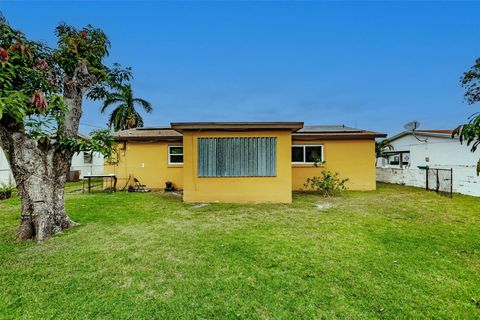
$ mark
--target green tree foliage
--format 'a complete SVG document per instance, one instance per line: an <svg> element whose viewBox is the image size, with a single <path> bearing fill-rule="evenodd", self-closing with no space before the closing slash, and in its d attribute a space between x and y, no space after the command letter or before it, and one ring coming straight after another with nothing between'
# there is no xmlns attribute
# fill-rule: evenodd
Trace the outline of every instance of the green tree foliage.
<svg viewBox="0 0 480 320"><path fill-rule="evenodd" d="M393 150L393 147L388 139L383 139L385 140L377 141L375 143L375 147L376 159L378 159L384 157L383 153L387 150Z"/></svg>
<svg viewBox="0 0 480 320"><path fill-rule="evenodd" d="M20 132L36 139L45 146L54 145L60 148L71 148L71 151L97 151L109 155L113 145L113 141L109 136L108 131L100 131L93 134L91 141L87 142L78 138L76 132L72 132L63 125L67 116L69 116L69 110L63 98L64 87L62 81L68 77L73 77L78 63L84 63L90 74L101 83L109 79L109 69L103 66L102 59L107 55L110 44L107 37L100 29L96 29L91 26L79 30L61 23L56 29L56 33L58 40L58 48L52 49L41 43L28 40L23 33L10 27L2 16L0 22L0 127L4 127L10 132Z"/></svg>
<svg viewBox="0 0 480 320"><path fill-rule="evenodd" d="M23 34L7 25L4 18L0 18L0 61L1 65L0 74L0 119L4 123L8 123L12 126L20 126L24 123L28 124L29 120L37 116L51 117L59 121L65 111L61 98L58 80L58 72L53 61L52 51L41 43L27 40Z"/></svg>
<svg viewBox="0 0 480 320"><path fill-rule="evenodd" d="M469 117L467 123L459 125L453 132L452 136L459 136L460 142L464 142L471 147L471 152L475 152L480 144L480 113L476 112ZM461 86L466 89L464 94L465 100L468 104L472 105L480 101L480 57L470 69L470 70L464 73L461 79ZM477 163L477 175L480 175L480 159Z"/></svg>
<svg viewBox="0 0 480 320"><path fill-rule="evenodd" d="M10 198L14 190L15 189L13 185L9 184L3 184L0 184L0 200L4 200Z"/></svg>
<svg viewBox="0 0 480 320"><path fill-rule="evenodd" d="M120 78L130 75L129 70L123 71L116 64L111 70L103 64L103 60L108 54L110 43L102 31L91 26L79 29L61 23L56 29L57 47L52 49L42 43L30 40L21 32L12 28L4 18L0 18L0 146L3 150L10 165L22 203L18 240L25 240L34 238L38 241L45 241L53 234L75 225L66 212L64 204L64 188L74 152L90 151L103 153L108 158L113 152L114 140L108 130L95 131L89 140L79 138L78 133L83 104L84 95L94 89L109 85Z"/></svg>
<svg viewBox="0 0 480 320"><path fill-rule="evenodd" d="M135 107L137 105L143 108L144 112L151 113L153 109L151 103L141 98L136 98L133 93L132 86L129 83L118 85L111 85L109 90L102 94L98 95L103 101L103 107L100 109L103 114L109 107L114 107L114 110L111 112L108 123L110 127L116 131L139 127L143 127L144 123L142 117Z"/></svg>

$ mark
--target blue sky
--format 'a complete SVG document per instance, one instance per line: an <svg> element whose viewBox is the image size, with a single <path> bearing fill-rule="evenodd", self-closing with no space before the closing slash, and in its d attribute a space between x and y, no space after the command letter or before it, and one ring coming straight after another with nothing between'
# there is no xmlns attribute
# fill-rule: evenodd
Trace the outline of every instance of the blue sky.
<svg viewBox="0 0 480 320"><path fill-rule="evenodd" d="M441 129L454 127L479 108L464 103L459 78L480 56L480 25L478 21L480 2L180 2L110 2L104 1L24 2L0 0L0 9L13 26L22 30L30 37L54 45L53 29L61 21L80 27L89 23L101 28L109 35L112 45L108 63L118 62L134 69L133 85L136 95L152 102L156 111L143 117L147 126L166 125L173 121L302 121L308 124L342 124L394 134L402 129L403 124L414 119L420 121L422 129ZM86 132L94 128L105 126L108 117L99 113L99 103L86 101L81 131Z"/></svg>

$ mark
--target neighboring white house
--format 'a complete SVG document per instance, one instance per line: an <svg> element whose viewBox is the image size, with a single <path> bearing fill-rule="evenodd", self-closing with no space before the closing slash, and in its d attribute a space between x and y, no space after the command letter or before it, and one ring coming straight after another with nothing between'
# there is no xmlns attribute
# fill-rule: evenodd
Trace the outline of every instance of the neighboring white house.
<svg viewBox="0 0 480 320"><path fill-rule="evenodd" d="M2 149L0 147L0 184L13 184L13 177L10 170L7 160L4 153Z"/></svg>
<svg viewBox="0 0 480 320"><path fill-rule="evenodd" d="M103 174L104 162L103 156L99 153L84 152L80 152L75 154L72 159L71 171L80 171L80 178L83 178L84 175L99 175ZM7 183L14 184L14 180L8 163L4 153L0 147L0 184Z"/></svg>
<svg viewBox="0 0 480 320"><path fill-rule="evenodd" d="M416 130L415 134L410 131L403 132L388 139L393 147L393 150L386 150L387 157L378 159L377 164L377 181L409 185L420 187L425 187L426 181L426 171L424 167L444 169L453 169L453 192L476 196L480 196L480 177L477 176L476 169L477 162L480 158L480 151L474 153L470 152L470 147L460 144L459 138L452 138L452 131L448 130Z"/></svg>
<svg viewBox="0 0 480 320"><path fill-rule="evenodd" d="M103 155L97 152L96 153L88 152L81 152L74 155L72 159L71 167L70 171L76 171L76 170L80 171L80 178L86 175L102 175L104 172L104 159Z"/></svg>

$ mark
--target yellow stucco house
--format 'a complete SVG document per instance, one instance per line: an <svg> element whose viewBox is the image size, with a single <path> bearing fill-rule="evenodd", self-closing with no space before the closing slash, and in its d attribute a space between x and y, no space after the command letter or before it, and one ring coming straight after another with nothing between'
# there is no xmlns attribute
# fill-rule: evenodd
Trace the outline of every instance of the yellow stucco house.
<svg viewBox="0 0 480 320"><path fill-rule="evenodd" d="M182 189L184 202L229 202L244 203L269 202L290 203L292 199L292 190L301 190L308 177L318 176L323 169L339 173L341 177L349 179L347 187L352 190L376 190L375 155L375 138L387 136L380 133L341 126L304 126L302 122L189 122L187 123L172 123L170 128L142 128L120 131L115 134L117 157L115 163L105 164L105 172L116 174L120 185L127 183L128 179L134 177L150 189L163 189L167 181L172 182L176 189Z"/></svg>

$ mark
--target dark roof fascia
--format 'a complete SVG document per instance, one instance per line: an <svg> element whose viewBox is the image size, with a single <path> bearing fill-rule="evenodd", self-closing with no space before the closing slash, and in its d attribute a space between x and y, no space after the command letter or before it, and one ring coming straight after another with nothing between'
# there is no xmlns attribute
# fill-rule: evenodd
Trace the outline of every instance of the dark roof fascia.
<svg viewBox="0 0 480 320"><path fill-rule="evenodd" d="M401 154L410 153L410 151L406 151L405 150L401 151L383 151L382 154L387 155Z"/></svg>
<svg viewBox="0 0 480 320"><path fill-rule="evenodd" d="M163 141L167 142L170 141L174 142L179 141L183 141L183 136L127 136L123 137L114 137L115 141L140 141L157 142Z"/></svg>

